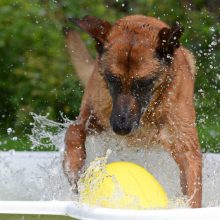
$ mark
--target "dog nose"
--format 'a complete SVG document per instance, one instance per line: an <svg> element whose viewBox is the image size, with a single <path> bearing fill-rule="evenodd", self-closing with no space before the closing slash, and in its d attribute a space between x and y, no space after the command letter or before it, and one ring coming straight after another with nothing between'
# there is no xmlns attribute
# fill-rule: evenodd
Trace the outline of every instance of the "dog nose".
<svg viewBox="0 0 220 220"><path fill-rule="evenodd" d="M111 123L113 131L117 134L121 135L125 135L130 133L132 129L132 125L127 118L123 115L119 115L116 117L112 118Z"/></svg>
<svg viewBox="0 0 220 220"><path fill-rule="evenodd" d="M132 129L131 127L123 127L116 125L114 125L113 128L113 130L116 134L121 135L125 135L130 133Z"/></svg>

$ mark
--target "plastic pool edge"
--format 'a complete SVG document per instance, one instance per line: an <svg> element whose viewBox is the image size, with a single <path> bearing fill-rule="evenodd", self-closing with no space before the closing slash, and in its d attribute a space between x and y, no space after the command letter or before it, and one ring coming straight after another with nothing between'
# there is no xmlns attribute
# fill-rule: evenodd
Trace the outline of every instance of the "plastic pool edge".
<svg viewBox="0 0 220 220"><path fill-rule="evenodd" d="M169 209L147 210L137 210L115 209L111 209L96 207L90 207L86 205L80 204L76 202L66 201L0 201L0 214L6 214L41 215L51 215L68 216L74 218L86 220L100 219L111 220L115 219L126 220L132 220L136 219L140 220L145 219L166 220L164 219L175 220L173 219L184 220L188 219L193 220L201 220L205 219L220 220L220 207L213 207L194 209L187 208L179 209Z"/></svg>

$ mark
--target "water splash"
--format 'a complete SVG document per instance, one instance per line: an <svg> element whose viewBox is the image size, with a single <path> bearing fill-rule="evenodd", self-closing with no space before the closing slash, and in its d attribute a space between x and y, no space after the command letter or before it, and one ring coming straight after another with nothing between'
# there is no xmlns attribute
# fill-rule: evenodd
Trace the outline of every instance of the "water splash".
<svg viewBox="0 0 220 220"><path fill-rule="evenodd" d="M81 176L78 182L79 197L79 201L82 203L86 201L87 204L92 204L99 206L97 205L102 204L103 200L104 202L106 198L102 198L102 200L100 201L96 201L95 204L94 203L94 198L93 191L96 186L102 182L105 178L109 177L109 174L107 173L106 166L108 158L111 152L112 151L108 150L105 156L96 158L94 161L92 161L86 170Z"/></svg>
<svg viewBox="0 0 220 220"><path fill-rule="evenodd" d="M80 199L72 192L67 180L63 173L62 166L64 143L64 138L66 129L72 121L65 119L63 124L48 119L48 115L43 116L32 113L33 119L32 135L29 136L34 148L40 145L47 147L55 146L58 151L54 157L54 153L41 153L48 155L36 158L19 158L16 155L16 160L12 158L18 153L15 152L9 153L8 157L0 155L0 200L74 200ZM167 192L170 203L169 207L187 207L186 201L181 192L179 178L179 171L177 165L166 151L159 146L153 146L150 148L143 148L142 145L136 146L129 145L124 137L118 136L111 131L107 131L87 137L86 142L86 147L87 155L85 168L98 157L105 157L106 153L111 149L111 154L104 160L100 163L96 162L97 168L102 169L102 164L106 164L106 162L123 161L128 161L139 164L147 169L157 179ZM203 206L220 206L220 190L219 186L220 178L220 158L212 154L204 154L203 161Z"/></svg>
<svg viewBox="0 0 220 220"><path fill-rule="evenodd" d="M43 146L44 148L48 148L55 147L56 150L63 151L64 149L64 137L66 129L73 121L70 120L65 117L61 114L61 116L64 122L62 123L56 122L48 119L49 114L48 114L44 116L35 114L36 113L30 113L33 118L33 123L31 123L32 128L31 131L31 135L28 135L29 139L32 143L32 149L35 149L36 147Z"/></svg>
<svg viewBox="0 0 220 220"><path fill-rule="evenodd" d="M167 193L170 200L169 207L186 207L187 203L181 192L179 176L179 169L171 156L160 146L152 146L149 148L143 148L141 144L138 146L133 146L128 143L126 138L117 135L110 130L99 134L95 134L92 136L87 137L85 145L87 153L86 163L85 167L87 168L91 162L95 160L98 157L105 157L106 153L110 150L111 154L108 155L108 159L100 162L100 169L102 163L118 161L129 161L140 165L146 168L149 172L153 174L157 180L161 183ZM63 123L59 123L49 120L47 116L40 116L33 113L34 125L32 131L31 140L35 141L32 145L37 146L42 138L46 138L51 141L43 146L49 146L52 144L62 152L64 149L64 137L66 129L72 121L65 119ZM203 171L203 206L216 206L220 204L218 183L220 180L220 160L215 158L211 155L204 156ZM60 157L62 158L62 153Z"/></svg>

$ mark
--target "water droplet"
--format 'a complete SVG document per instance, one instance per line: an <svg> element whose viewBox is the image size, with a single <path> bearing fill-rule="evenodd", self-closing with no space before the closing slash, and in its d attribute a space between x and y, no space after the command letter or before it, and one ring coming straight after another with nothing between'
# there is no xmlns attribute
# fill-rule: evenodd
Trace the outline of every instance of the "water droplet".
<svg viewBox="0 0 220 220"><path fill-rule="evenodd" d="M16 136L12 138L13 141L17 141L18 139Z"/></svg>
<svg viewBox="0 0 220 220"><path fill-rule="evenodd" d="M213 31L214 33L215 29L214 27L210 27L209 29L212 33Z"/></svg>
<svg viewBox="0 0 220 220"><path fill-rule="evenodd" d="M13 130L11 129L13 128L8 128L7 131L8 134L11 134Z"/></svg>

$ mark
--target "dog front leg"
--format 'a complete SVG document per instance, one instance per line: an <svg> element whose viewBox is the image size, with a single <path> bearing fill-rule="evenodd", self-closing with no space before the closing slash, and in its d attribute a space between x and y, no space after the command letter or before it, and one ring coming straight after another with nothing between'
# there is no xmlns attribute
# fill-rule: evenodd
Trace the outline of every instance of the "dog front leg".
<svg viewBox="0 0 220 220"><path fill-rule="evenodd" d="M181 186L183 194L188 196L190 206L193 208L197 208L201 207L202 197L202 157L200 152L195 152L195 150L189 150L191 151L183 152L184 153L179 152L171 153L174 159L177 163L179 167L180 171L180 176Z"/></svg>
<svg viewBox="0 0 220 220"><path fill-rule="evenodd" d="M65 137L65 148L64 159L63 163L64 173L66 174L71 185L75 185L78 180L80 172L84 164L84 163L86 156L85 146L86 134L85 125L81 123L77 124L71 124L67 130Z"/></svg>
<svg viewBox="0 0 220 220"><path fill-rule="evenodd" d="M86 151L85 146L86 136L93 133L94 132L101 132L103 129L99 122L98 118L93 114L91 113L90 108L89 109L85 104L81 111L79 116L77 122L70 125L67 130L66 132L65 139L65 148L63 164L64 173L66 174L71 185L76 186L77 186L77 182L80 176L80 172L81 172L85 162L86 156Z"/></svg>
<svg viewBox="0 0 220 220"><path fill-rule="evenodd" d="M66 174L71 185L77 185L77 180L78 182L80 172L84 164L84 163L86 156L85 143L87 130L86 132L86 124L90 116L90 110L86 104L81 108L80 114L76 122L70 125L67 130L65 136L65 147L63 165L63 169L65 174Z"/></svg>
<svg viewBox="0 0 220 220"><path fill-rule="evenodd" d="M170 153L176 162L180 170L180 179L182 191L184 195L187 195L189 203L192 208L197 208L201 207L202 199L202 154L199 145L196 131L189 132L183 136L180 137L180 130L177 135L174 131L174 135L169 134L168 129L163 129L160 133L160 138L161 142L164 146Z"/></svg>

